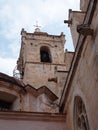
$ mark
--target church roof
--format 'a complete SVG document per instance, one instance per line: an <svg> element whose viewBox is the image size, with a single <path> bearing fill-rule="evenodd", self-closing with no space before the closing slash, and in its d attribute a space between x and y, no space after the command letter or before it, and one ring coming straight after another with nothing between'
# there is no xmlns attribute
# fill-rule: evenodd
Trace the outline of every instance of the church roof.
<svg viewBox="0 0 98 130"><path fill-rule="evenodd" d="M53 101L57 100L58 98L50 89L45 86L41 86L40 88L36 89L32 86L28 84L27 85L23 84L24 83L20 81L22 80L19 80L13 77L7 75L3 73L0 73L0 82L3 82L8 84L10 84L6 86L10 86L9 85L11 86L16 85L16 87L23 88L21 89L25 90L25 92L33 93L31 94L34 95L36 97L42 94L46 94L49 98L50 99Z"/></svg>
<svg viewBox="0 0 98 130"><path fill-rule="evenodd" d="M24 84L19 80L15 78L10 76L3 73L0 73L0 81L2 81L10 83L18 86L22 88L24 87Z"/></svg>

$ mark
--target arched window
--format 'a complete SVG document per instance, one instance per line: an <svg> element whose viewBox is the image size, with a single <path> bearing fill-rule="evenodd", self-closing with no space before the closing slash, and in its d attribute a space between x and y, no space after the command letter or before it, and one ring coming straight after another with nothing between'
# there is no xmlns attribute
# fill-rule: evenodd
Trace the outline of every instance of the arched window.
<svg viewBox="0 0 98 130"><path fill-rule="evenodd" d="M10 110L10 109L12 105L12 103L6 101L0 100L0 110Z"/></svg>
<svg viewBox="0 0 98 130"><path fill-rule="evenodd" d="M45 46L44 46L40 48L40 61L43 62L47 62L51 63L51 56L49 48Z"/></svg>
<svg viewBox="0 0 98 130"><path fill-rule="evenodd" d="M7 110L12 110L13 106L12 108L14 102L16 99L16 95L13 95L13 94L1 91L0 92L0 110L4 110L2 111Z"/></svg>
<svg viewBox="0 0 98 130"><path fill-rule="evenodd" d="M82 100L78 95L76 98L75 96L74 107L74 130L89 130L89 127L87 115L86 111L85 106Z"/></svg>

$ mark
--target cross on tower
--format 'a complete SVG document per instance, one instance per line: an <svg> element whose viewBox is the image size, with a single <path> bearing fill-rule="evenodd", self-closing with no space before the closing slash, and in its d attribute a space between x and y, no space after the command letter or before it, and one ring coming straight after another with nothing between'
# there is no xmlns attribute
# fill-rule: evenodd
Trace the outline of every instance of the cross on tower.
<svg viewBox="0 0 98 130"><path fill-rule="evenodd" d="M35 27L38 28L42 27L38 25L38 21L36 21L36 25L32 25Z"/></svg>

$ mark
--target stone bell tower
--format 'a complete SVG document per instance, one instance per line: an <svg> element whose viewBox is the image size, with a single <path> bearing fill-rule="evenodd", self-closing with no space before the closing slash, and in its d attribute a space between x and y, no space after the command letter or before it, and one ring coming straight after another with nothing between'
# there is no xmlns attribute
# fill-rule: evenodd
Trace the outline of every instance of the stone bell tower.
<svg viewBox="0 0 98 130"><path fill-rule="evenodd" d="M49 34L45 32L41 32L39 28L36 28L34 33L28 33L23 29L22 28L21 35L22 35L21 42L21 46L20 55L17 63L18 65L18 67L17 67L19 71L21 76L21 80L25 83L23 84L28 84L37 89L43 86L45 86L53 92L56 96L60 97L62 92L66 77L66 66L64 60L65 54L64 56L64 51L65 37L63 33L60 33L62 34L57 36L53 35L49 35Z"/></svg>

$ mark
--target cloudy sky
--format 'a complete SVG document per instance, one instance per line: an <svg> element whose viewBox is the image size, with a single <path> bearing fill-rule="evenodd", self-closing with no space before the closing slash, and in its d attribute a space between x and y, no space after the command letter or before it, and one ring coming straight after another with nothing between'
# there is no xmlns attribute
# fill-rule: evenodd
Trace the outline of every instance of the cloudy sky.
<svg viewBox="0 0 98 130"><path fill-rule="evenodd" d="M41 31L44 31L49 33L50 34L60 35L61 31L62 33L63 31L66 36L66 42L65 49L66 47L69 51L73 51L73 49L70 32L68 27L64 24L63 20L68 19L68 10L70 9L75 10L79 10L79 0L0 0L0 72L2 72L8 74L12 76L13 74L13 69L15 68L18 56L19 56L20 44L21 46L20 38L21 40L20 32L23 27L27 32L34 32L34 26L32 26L36 24L36 21L38 21L38 23L41 27Z"/></svg>

